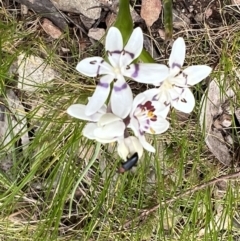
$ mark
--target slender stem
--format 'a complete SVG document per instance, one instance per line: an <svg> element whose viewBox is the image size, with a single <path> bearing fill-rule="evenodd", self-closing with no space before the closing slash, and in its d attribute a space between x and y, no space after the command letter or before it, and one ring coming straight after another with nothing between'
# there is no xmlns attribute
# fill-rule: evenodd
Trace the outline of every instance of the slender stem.
<svg viewBox="0 0 240 241"><path fill-rule="evenodd" d="M203 189L217 183L218 182L223 180L227 180L237 178L240 176L240 171L229 174L220 176L216 178L214 178L205 183L200 184L195 186L195 187L189 189L182 193L180 193L173 197L162 202L162 205L166 205L171 203L178 199L195 192ZM128 228L133 222L134 221L139 220L139 221L144 219L147 216L158 209L160 207L160 203L157 204L151 208L143 211L140 215L133 220L133 219L126 222L123 226L124 229Z"/></svg>
<svg viewBox="0 0 240 241"><path fill-rule="evenodd" d="M72 204L74 197L75 193L79 185L83 178L89 170L97 158L100 150L101 144L102 143L97 142L97 143L94 154L93 155L91 159L84 170L83 171L79 177L79 178L73 189L70 200L69 211L69 219L71 215L72 206Z"/></svg>

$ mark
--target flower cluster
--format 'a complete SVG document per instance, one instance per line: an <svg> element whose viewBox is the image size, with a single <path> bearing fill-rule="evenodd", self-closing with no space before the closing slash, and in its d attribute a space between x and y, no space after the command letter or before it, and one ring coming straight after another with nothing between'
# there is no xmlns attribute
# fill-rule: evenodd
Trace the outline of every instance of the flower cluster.
<svg viewBox="0 0 240 241"><path fill-rule="evenodd" d="M145 133L152 134L160 134L166 131L169 127L169 123L166 118L171 106L178 110L189 114L193 109L195 105L195 99L189 87L198 83L205 78L211 73L211 68L205 65L197 65L188 67L182 70L185 57L185 44L183 38L179 38L174 42L169 60L169 67L161 64L153 63L137 63L136 60L142 52L143 46L143 35L142 30L138 27L132 33L126 45L124 47L121 32L115 27L111 27L108 32L105 43L106 59L99 57L89 57L79 62L76 68L79 72L87 76L94 77L99 77L95 92L89 100L87 105L77 104L72 105L68 108L67 113L72 116L79 119L88 121L83 130L83 135L88 138L103 143L118 142L117 148L119 155L123 160L127 160L133 153L138 153L139 159L143 153L143 148L150 152L155 152L155 148L146 140ZM138 94L133 100L133 95L131 89L126 81L125 77L140 83L151 84L156 87ZM135 134L130 136L129 128ZM108 99L109 103L105 104Z"/></svg>

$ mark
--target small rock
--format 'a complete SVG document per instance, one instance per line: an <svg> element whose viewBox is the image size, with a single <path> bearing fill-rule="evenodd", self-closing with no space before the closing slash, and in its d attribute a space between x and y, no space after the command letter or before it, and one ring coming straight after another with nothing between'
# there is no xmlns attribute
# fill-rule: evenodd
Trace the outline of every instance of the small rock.
<svg viewBox="0 0 240 241"><path fill-rule="evenodd" d="M42 27L46 33L52 37L53 39L57 39L60 38L60 37L62 34L61 30L57 27L49 20L45 18L43 20Z"/></svg>
<svg viewBox="0 0 240 241"><path fill-rule="evenodd" d="M22 4L21 5L21 14L23 15L27 15L28 13L28 7L26 5Z"/></svg>
<svg viewBox="0 0 240 241"><path fill-rule="evenodd" d="M203 14L201 13L197 13L194 17L195 21L200 22L204 21L203 20Z"/></svg>
<svg viewBox="0 0 240 241"><path fill-rule="evenodd" d="M24 108L21 102L17 96L13 91L9 89L9 90L6 91L6 108L4 104L3 106L2 104L0 112L1 113L0 126L0 140L2 148L7 152L11 152L12 148L10 148L19 137L21 138L21 143L24 155L27 154L25 151L27 149L29 141L30 141L28 135L27 126L27 122L26 113Z"/></svg>
<svg viewBox="0 0 240 241"><path fill-rule="evenodd" d="M165 35L165 31L161 29L158 30L158 31L160 38L162 38L164 41L166 37Z"/></svg>
<svg viewBox="0 0 240 241"><path fill-rule="evenodd" d="M80 19L84 26L88 29L90 29L93 25L95 22L95 20L93 19L91 19L83 15L80 15Z"/></svg>
<svg viewBox="0 0 240 241"><path fill-rule="evenodd" d="M205 12L205 16L207 20L210 16L211 16L213 12L211 8L207 8Z"/></svg>
<svg viewBox="0 0 240 241"><path fill-rule="evenodd" d="M40 13L42 17L45 17L49 19L57 26L61 29L65 31L68 27L66 20L63 17L54 6L53 3L53 1L47 0L43 0L39 1L35 0L15 0L18 2L25 5L30 9L34 10L34 12L39 13Z"/></svg>
<svg viewBox="0 0 240 241"><path fill-rule="evenodd" d="M189 18L188 18L182 13L177 12L179 11L173 10L173 28L180 29L184 28L188 28L189 24L190 26L190 22Z"/></svg>
<svg viewBox="0 0 240 241"><path fill-rule="evenodd" d="M101 8L96 8L90 9L90 8L98 6L100 6L100 5L99 1L95 0L87 0L89 1L83 0L52 0L52 1L57 8L63 11L70 12L72 12L82 14L87 17L91 19L96 19L100 18Z"/></svg>
<svg viewBox="0 0 240 241"><path fill-rule="evenodd" d="M231 1L233 5L240 5L240 0L233 0Z"/></svg>
<svg viewBox="0 0 240 241"><path fill-rule="evenodd" d="M49 66L44 59L32 55L28 57L27 57L23 54L21 54L18 58L18 67L17 71L18 75L18 88L27 91L35 91L41 86L54 79L58 76L58 73Z"/></svg>
<svg viewBox="0 0 240 241"><path fill-rule="evenodd" d="M93 28L89 30L88 35L90 37L95 40L96 40L100 41L103 37L105 34L105 29L101 28Z"/></svg>
<svg viewBox="0 0 240 241"><path fill-rule="evenodd" d="M101 4L106 5L112 5L113 1L109 0L99 0Z"/></svg>

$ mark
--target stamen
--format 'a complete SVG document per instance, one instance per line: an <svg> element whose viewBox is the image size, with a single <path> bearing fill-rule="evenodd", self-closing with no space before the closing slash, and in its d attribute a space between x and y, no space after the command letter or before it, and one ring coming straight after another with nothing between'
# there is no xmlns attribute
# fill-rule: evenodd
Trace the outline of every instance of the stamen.
<svg viewBox="0 0 240 241"><path fill-rule="evenodd" d="M90 61L90 64L94 65L95 64L98 62L95 60L94 61Z"/></svg>
<svg viewBox="0 0 240 241"><path fill-rule="evenodd" d="M170 101L168 104L167 101L165 101L164 104L166 106L170 105Z"/></svg>

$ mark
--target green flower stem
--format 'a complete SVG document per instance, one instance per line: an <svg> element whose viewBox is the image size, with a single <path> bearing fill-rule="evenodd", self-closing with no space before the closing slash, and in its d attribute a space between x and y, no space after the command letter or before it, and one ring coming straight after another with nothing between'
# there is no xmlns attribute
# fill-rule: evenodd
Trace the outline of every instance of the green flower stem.
<svg viewBox="0 0 240 241"><path fill-rule="evenodd" d="M133 30L133 23L130 11L129 2L129 0L120 0L119 3L119 11L114 26L118 28L122 34L124 46L126 44Z"/></svg>
<svg viewBox="0 0 240 241"><path fill-rule="evenodd" d="M150 53L143 48L143 49L138 59L144 63L155 63L155 61L150 54Z"/></svg>
<svg viewBox="0 0 240 241"><path fill-rule="evenodd" d="M101 143L97 142L95 150L93 155L91 159L84 170L83 171L80 175L78 180L77 181L77 182L74 187L71 195L69 209L69 218L71 215L72 206L73 202L75 193L80 183L91 167L96 160L98 156L100 151Z"/></svg>
<svg viewBox="0 0 240 241"><path fill-rule="evenodd" d="M172 0L163 0L164 16L165 35L166 40L168 40L172 39L173 27L172 21L173 17L172 8Z"/></svg>
<svg viewBox="0 0 240 241"><path fill-rule="evenodd" d="M116 27L120 30L121 34L122 34L124 46L126 44L128 40L132 33L133 29L133 23L130 11L129 2L129 0L120 0L119 3L119 10L116 21L114 25ZM144 49L143 49L140 56L139 55L139 60L145 63L153 63L155 62L151 55Z"/></svg>

